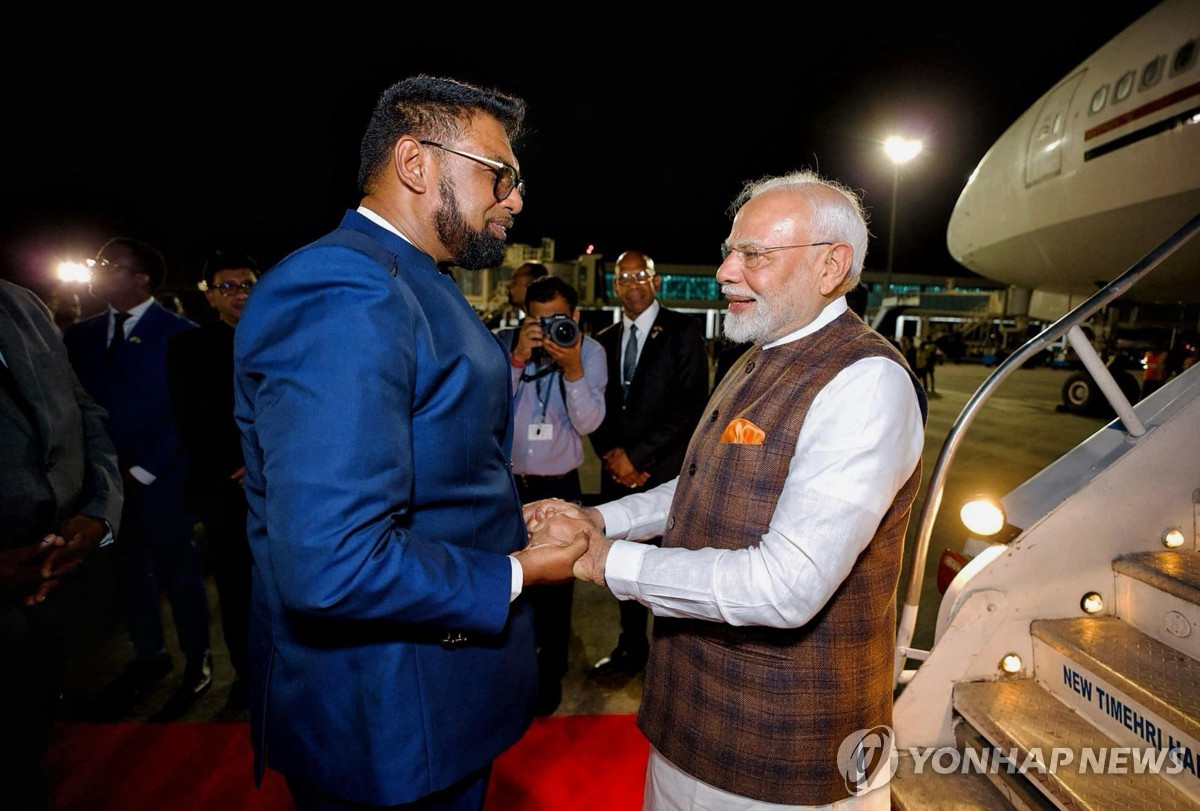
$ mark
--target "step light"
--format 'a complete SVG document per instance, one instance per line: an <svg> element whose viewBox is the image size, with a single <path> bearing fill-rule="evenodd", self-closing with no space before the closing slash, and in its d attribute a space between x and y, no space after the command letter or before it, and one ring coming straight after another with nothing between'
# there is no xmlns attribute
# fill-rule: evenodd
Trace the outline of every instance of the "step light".
<svg viewBox="0 0 1200 811"><path fill-rule="evenodd" d="M1162 542L1164 546L1169 549L1176 549L1182 546L1185 541L1185 537L1181 529L1173 527L1165 531L1162 536Z"/></svg>
<svg viewBox="0 0 1200 811"><path fill-rule="evenodd" d="M984 537L989 537L994 535L1004 528L1006 520L1004 511L999 502L989 497L981 496L965 502L960 511L961 519L968 530L977 535Z"/></svg>
<svg viewBox="0 0 1200 811"><path fill-rule="evenodd" d="M999 665L1001 670L1007 674L1014 674L1019 673L1022 669L1022 661L1020 656L1015 653L1009 653L1002 658Z"/></svg>
<svg viewBox="0 0 1200 811"><path fill-rule="evenodd" d="M1084 613L1091 615L1100 613L1104 608L1104 602L1102 597L1099 593L1093 592L1087 592L1081 600L1080 606Z"/></svg>

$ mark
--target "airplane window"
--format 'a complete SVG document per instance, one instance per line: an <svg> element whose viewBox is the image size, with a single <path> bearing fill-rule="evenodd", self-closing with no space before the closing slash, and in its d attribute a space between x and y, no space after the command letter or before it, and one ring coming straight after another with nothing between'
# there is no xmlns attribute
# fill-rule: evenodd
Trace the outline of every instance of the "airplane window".
<svg viewBox="0 0 1200 811"><path fill-rule="evenodd" d="M1172 75L1178 74L1188 70L1195 65L1197 56L1197 40L1194 39L1187 42L1179 48L1174 57L1172 68Z"/></svg>
<svg viewBox="0 0 1200 811"><path fill-rule="evenodd" d="M1144 90L1153 86L1159 82L1162 77L1163 67L1165 60L1165 55L1159 55L1145 66L1142 72L1142 77L1139 90Z"/></svg>
<svg viewBox="0 0 1200 811"><path fill-rule="evenodd" d="M1109 89L1108 85L1103 85L1096 90L1092 97L1090 108L1090 112L1094 114L1102 110L1106 103Z"/></svg>
<svg viewBox="0 0 1200 811"><path fill-rule="evenodd" d="M1129 71L1120 77L1116 83L1114 94L1114 101L1117 102L1124 100L1131 92L1133 86L1135 75L1134 71Z"/></svg>

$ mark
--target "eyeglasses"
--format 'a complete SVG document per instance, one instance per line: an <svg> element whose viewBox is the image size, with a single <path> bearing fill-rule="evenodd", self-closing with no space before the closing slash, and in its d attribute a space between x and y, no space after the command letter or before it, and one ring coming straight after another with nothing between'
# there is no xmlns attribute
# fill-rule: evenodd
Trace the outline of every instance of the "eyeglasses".
<svg viewBox="0 0 1200 811"><path fill-rule="evenodd" d="M256 281L246 280L240 283L226 282L216 284L206 285L205 289L209 291L217 291L222 295L226 297L231 297L240 292L248 294L255 285Z"/></svg>
<svg viewBox="0 0 1200 811"><path fill-rule="evenodd" d="M619 284L646 284L656 275L654 270L647 269L643 269L632 272L623 272L615 275L615 281Z"/></svg>
<svg viewBox="0 0 1200 811"><path fill-rule="evenodd" d="M507 199L514 189L523 200L525 196L525 183L515 168L509 164L466 152L450 148L436 142L421 139L421 144L435 147L454 154L474 160L492 168L496 173L496 178L493 188L494 197L499 202Z"/></svg>
<svg viewBox="0 0 1200 811"><path fill-rule="evenodd" d="M813 243L763 248L749 247L743 248L733 247L723 242L720 247L722 261L726 260L731 253L739 253L743 267L750 269L755 269L764 263L767 259L767 254L783 250L835 244L829 241L824 241Z"/></svg>
<svg viewBox="0 0 1200 811"><path fill-rule="evenodd" d="M101 270L105 272L114 272L117 270L124 270L130 273L145 273L140 268L133 266L116 263L104 258L90 258L85 260L85 263L88 268Z"/></svg>

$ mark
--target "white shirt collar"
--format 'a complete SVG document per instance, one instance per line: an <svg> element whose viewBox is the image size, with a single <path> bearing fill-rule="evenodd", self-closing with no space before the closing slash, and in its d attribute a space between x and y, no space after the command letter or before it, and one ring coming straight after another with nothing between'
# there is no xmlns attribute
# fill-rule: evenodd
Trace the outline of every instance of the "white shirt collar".
<svg viewBox="0 0 1200 811"><path fill-rule="evenodd" d="M126 311L130 316L132 321L140 318L152 304L154 301L153 295L141 303L133 307ZM110 316L118 311L110 305L108 309Z"/></svg>
<svg viewBox="0 0 1200 811"><path fill-rule="evenodd" d="M376 213L361 205L357 208L357 212L374 223L398 236L405 241L416 247L412 240L402 233L392 224Z"/></svg>

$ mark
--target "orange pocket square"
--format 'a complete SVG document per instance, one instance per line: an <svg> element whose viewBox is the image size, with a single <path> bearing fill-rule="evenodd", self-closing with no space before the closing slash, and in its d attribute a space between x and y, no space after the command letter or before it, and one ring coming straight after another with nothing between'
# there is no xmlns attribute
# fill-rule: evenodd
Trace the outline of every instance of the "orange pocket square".
<svg viewBox="0 0 1200 811"><path fill-rule="evenodd" d="M766 435L764 431L750 421L743 418L738 418L731 421L725 428L720 437L720 441L738 444L763 444Z"/></svg>

